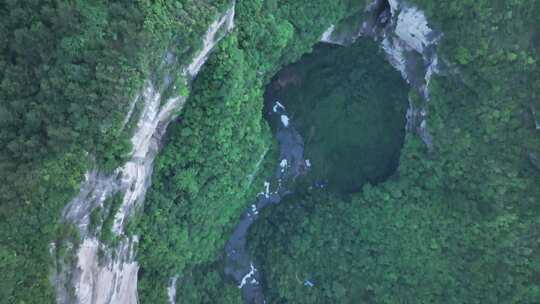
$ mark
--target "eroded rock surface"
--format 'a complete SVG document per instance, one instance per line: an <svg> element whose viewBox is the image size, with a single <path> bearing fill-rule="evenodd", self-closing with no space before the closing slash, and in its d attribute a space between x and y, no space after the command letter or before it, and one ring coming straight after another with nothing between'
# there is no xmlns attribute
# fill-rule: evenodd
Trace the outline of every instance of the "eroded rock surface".
<svg viewBox="0 0 540 304"><path fill-rule="evenodd" d="M167 127L188 97L179 95L164 99L163 91L175 76L171 74L164 77L166 83L157 83L147 80L140 94L132 103L143 102L143 108L132 139L133 149L129 161L109 175L102 174L96 171L89 172L79 194L64 208L63 219L67 224L75 224L79 229L82 240L77 252L75 268L62 267L62 271L54 276L58 303L86 303L90 304L123 303L137 303L137 274L139 266L135 259L134 250L138 241L138 236L126 237L124 229L127 221L134 211L143 201L150 182L154 160ZM203 38L204 45L189 64L183 65L178 63L172 54L166 54L162 64L168 66L175 64L181 68L172 72L180 74L188 81L195 77L218 41L234 27L234 5L212 24ZM112 231L116 241L112 247L103 243L88 232L91 211L103 206L105 201L119 192L122 197L122 202L114 216ZM132 112L131 105L126 121L130 119ZM62 266L69 266L61 261Z"/></svg>
<svg viewBox="0 0 540 304"><path fill-rule="evenodd" d="M418 134L430 150L433 145L433 140L429 130L426 118L428 114L426 103L429 99L429 83L432 76L440 72L440 64L437 54L437 45L443 34L431 28L423 11L403 1L397 0L376 0L366 7L364 21L359 28L350 28L349 37L352 42L360 36L369 36L376 40L386 54L387 59L401 74L404 79L413 87L417 89L424 100L424 105L416 105L411 101L407 116L408 120L407 129ZM343 33L339 39L334 33L337 25L331 25L321 38L321 42L344 45Z"/></svg>

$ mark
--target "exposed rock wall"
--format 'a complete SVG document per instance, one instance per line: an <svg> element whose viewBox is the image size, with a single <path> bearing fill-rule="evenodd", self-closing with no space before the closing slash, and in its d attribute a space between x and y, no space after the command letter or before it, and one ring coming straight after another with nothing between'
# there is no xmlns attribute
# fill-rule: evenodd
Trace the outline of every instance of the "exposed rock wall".
<svg viewBox="0 0 540 304"><path fill-rule="evenodd" d="M175 277L171 278L169 284L168 288L167 286L168 302L172 304L176 303L176 286L178 278L176 275Z"/></svg>
<svg viewBox="0 0 540 304"><path fill-rule="evenodd" d="M86 179L81 186L81 192L64 208L63 219L66 224L75 224L78 228L82 239L76 255L75 267L70 267L69 263L58 261L62 270L54 275L58 303L86 303L90 304L121 303L137 303L137 274L139 266L135 259L135 250L138 240L137 236L127 237L124 230L126 222L144 199L146 191L150 184L154 160L167 127L188 98L180 95L164 98L163 92L172 82L176 75L170 74L163 78L165 83L155 83L150 80L146 81L140 95L134 99L126 120L130 118L135 103L144 103L132 140L133 148L129 161L109 175L94 171L87 173ZM194 57L192 62L186 64L178 63L172 54L166 54L162 67L179 66L178 70L169 73L179 73L188 83L197 74L218 41L228 32L232 30L234 23L234 4L219 19L212 23L203 39L204 46ZM112 232L116 240L111 246L103 243L89 232L90 215L93 210L103 206L105 201L119 192L122 197L122 202L114 216Z"/></svg>
<svg viewBox="0 0 540 304"><path fill-rule="evenodd" d="M531 108L531 113L533 121L534 121L535 127L536 130L540 130L540 118L538 118L539 114L537 112L535 107L531 105L530 110Z"/></svg>
<svg viewBox="0 0 540 304"><path fill-rule="evenodd" d="M335 31L335 25L332 24L322 35L320 42L334 44L340 45L344 45L342 41L337 40L337 38L333 35Z"/></svg>
<svg viewBox="0 0 540 304"><path fill-rule="evenodd" d="M403 1L394 0L389 2L391 17L389 23L377 25L381 27L379 39L382 39L382 48L386 53L388 59L393 66L400 71L404 79L412 86L417 88L423 100L423 105L414 104L411 100L407 112L408 130L416 132L430 150L433 145L433 139L427 124L427 119L428 112L426 104L429 100L429 83L433 75L439 72L439 62L436 48L443 34L438 32L429 27L427 19L422 11L415 7L409 5Z"/></svg>
<svg viewBox="0 0 540 304"><path fill-rule="evenodd" d="M412 87L416 88L423 99L423 104L420 105L410 102L407 114L407 129L418 134L429 149L433 146L433 140L428 128L426 118L428 114L426 103L429 99L429 83L433 75L438 73L440 68L437 52L437 45L442 37L442 33L436 31L431 28L424 13L416 7L412 6L401 0L375 0L365 9L364 20L360 27L350 28L349 39L344 38L344 34L335 35L336 25L331 25L321 38L321 42L331 43L341 45L347 45L346 41L354 42L359 36L366 36L371 37L377 41L386 54L387 60L400 72L402 76Z"/></svg>

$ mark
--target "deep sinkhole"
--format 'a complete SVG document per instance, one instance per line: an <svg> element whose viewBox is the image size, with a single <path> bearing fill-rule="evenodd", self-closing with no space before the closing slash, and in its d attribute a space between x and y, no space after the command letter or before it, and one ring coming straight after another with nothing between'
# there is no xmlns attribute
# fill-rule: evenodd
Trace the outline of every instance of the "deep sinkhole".
<svg viewBox="0 0 540 304"><path fill-rule="evenodd" d="M296 224L302 216L299 206L310 205L311 211L328 196L349 197L349 193L359 192L366 183L377 184L392 176L399 164L400 151L404 141L406 120L405 115L408 102L408 87L401 77L386 61L378 46L372 40L362 39L348 47L323 44L316 45L311 53L304 56L298 61L281 69L266 87L263 113L279 143L279 159L274 176L266 185L266 189L244 213L225 246L225 273L230 276L242 287L245 303L262 303L273 281L266 276L273 273L275 264L264 257L272 252L271 248L280 245L275 241L282 238L289 243L288 235L282 235L281 225ZM305 278L307 284L313 283L309 278ZM260 261L263 270L257 269ZM258 220L260 210L262 219Z"/></svg>
<svg viewBox="0 0 540 304"><path fill-rule="evenodd" d="M277 100L286 107L291 122L303 137L305 146L305 154L309 167L304 175L296 181L296 187L303 188L317 186L326 187L332 191L347 193L359 191L365 183L375 184L384 181L395 172L399 162L400 150L403 144L405 132L408 86L397 71L388 64L375 42L367 39L361 39L351 46L345 47L327 44L317 44L311 53L304 56L298 61L281 69L266 88L264 115L275 132L281 121L270 114Z"/></svg>
<svg viewBox="0 0 540 304"><path fill-rule="evenodd" d="M341 243L345 251L350 250L347 244L350 240L343 240L329 227L325 227L327 221L332 226L332 218L341 218L348 224L347 216L356 209L353 198L367 184L378 184L393 176L398 167L401 149L404 143L409 87L398 72L385 59L384 54L375 42L366 38L346 47L326 44L316 44L312 52L304 56L298 61L281 69L266 87L264 115L277 138L283 133L284 128L294 128L303 139L303 156L306 168L284 187L290 190L280 202L262 211L261 217L250 230L247 239L250 254L262 270L260 280L263 292L269 303L296 302L295 294L290 293L289 286L309 303L316 303L312 299L324 297L342 299L349 295L352 303L358 303L362 295L357 295L356 286L341 286L333 277L347 275L348 264L341 264L347 259L335 259L323 248L330 248L333 254L338 253ZM286 119L275 113L277 103L285 108ZM326 269L331 269L331 276L326 273ZM328 303L341 303L329 300Z"/></svg>

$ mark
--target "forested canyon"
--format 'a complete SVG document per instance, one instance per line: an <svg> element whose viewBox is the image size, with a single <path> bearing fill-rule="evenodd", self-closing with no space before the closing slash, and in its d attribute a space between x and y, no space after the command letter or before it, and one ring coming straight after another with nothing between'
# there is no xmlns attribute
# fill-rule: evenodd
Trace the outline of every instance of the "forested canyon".
<svg viewBox="0 0 540 304"><path fill-rule="evenodd" d="M253 0L89 1L7 0L0 2L0 139L0 303L537 303L540 298L540 39L539 0L334 0Z"/></svg>

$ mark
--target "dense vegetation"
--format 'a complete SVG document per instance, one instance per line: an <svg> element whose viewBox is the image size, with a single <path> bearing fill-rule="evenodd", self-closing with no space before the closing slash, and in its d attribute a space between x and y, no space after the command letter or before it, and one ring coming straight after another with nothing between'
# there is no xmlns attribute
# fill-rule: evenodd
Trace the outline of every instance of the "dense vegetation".
<svg viewBox="0 0 540 304"><path fill-rule="evenodd" d="M26 1L3 1L0 6L0 137L2 144L0 151L0 270L0 302L15 303L53 303L54 296L49 277L52 268L52 257L49 252L49 244L56 238L64 238L68 229L57 223L62 208L75 194L85 171L95 166L107 171L119 165L130 149L129 135L137 118L136 112L124 127L128 107L145 78L149 77L158 65L166 49L171 51L183 60L200 47L202 34L228 1L196 1L161 1L118 1L111 3L100 1Z"/></svg>
<svg viewBox="0 0 540 304"><path fill-rule="evenodd" d="M253 249L266 272L267 289L271 302L320 303L367 302L534 303L540 296L539 226L540 222L540 136L534 126L540 121L540 30L538 24L539 0L410 0L427 11L429 20L445 34L439 50L449 72L431 81L428 126L435 138L433 153L428 153L419 139L409 134L402 152L398 174L394 179L345 199L328 192L312 192L268 211L252 234ZM95 167L107 171L119 165L130 150L129 139L137 111L124 127L126 111L145 78L159 78L158 68L166 50L172 51L182 64L189 61L207 27L229 3L223 0L129 1L88 1L8 0L0 3L0 274L0 303L53 303L55 295L49 279L52 263L48 245L56 239L78 237L73 227L57 223L63 206L74 196L85 171ZM261 118L262 88L280 67L296 60L310 49L328 25L354 12L358 1L317 1L238 0L235 32L222 42L195 83L190 100L178 122L171 126L166 147L159 157L145 209L135 229L142 237L139 249L141 303L165 302L168 279L180 275L178 294L193 302L236 302L239 298L234 287L225 287L216 260L234 222L261 180L251 178L257 171L257 164L270 145L269 132ZM315 287L304 286L304 280L313 280Z"/></svg>
<svg viewBox="0 0 540 304"><path fill-rule="evenodd" d="M169 277L194 272L193 267L210 263L218 259L230 231L234 226L236 220L263 183L254 184L249 177L256 173L258 163L270 144L270 133L262 117L263 97L263 87L282 64L296 59L309 50L324 30L325 25L337 20L351 9L343 3L313 2L308 6L301 2L279 5L273 1L241 1L236 6L236 31L220 43L219 47L209 59L193 85L192 93L178 121L170 127L167 145L156 161L153 184L147 195L144 211L139 224L138 232L142 236L138 256L142 267L139 286L141 301L145 303L160 303L166 301L166 288ZM199 288L209 288L214 281L196 283ZM325 15L320 14L321 7L327 7Z"/></svg>
<svg viewBox="0 0 540 304"><path fill-rule="evenodd" d="M222 275L223 265L219 264L202 265L192 268L188 271L184 271L181 278L178 278L176 299L180 302L185 303L196 303L207 304L216 303L239 304L243 303L240 293L237 286L227 281L223 280Z"/></svg>
<svg viewBox="0 0 540 304"><path fill-rule="evenodd" d="M540 138L531 106L538 107L539 77L539 34L537 24L540 5L537 1L441 1L415 0L419 6L427 9L431 21L445 33L440 52L447 65L447 73L432 80L427 124L435 139L433 152L429 153L418 138L409 135L402 153L398 175L390 181L375 187L365 186L362 191L345 200L327 192L310 193L269 210L251 233L252 249L266 271L267 292L270 302L317 303L536 303L540 295L538 280L540 273L539 245L540 203L540 169L535 162L540 151ZM314 287L304 286L305 279L314 283Z"/></svg>
<svg viewBox="0 0 540 304"><path fill-rule="evenodd" d="M397 71L386 62L375 42L366 38L346 48L322 44L293 64L286 67L275 76L272 84L268 86L265 96L268 106L266 113L272 111L272 107L278 99L285 107L295 126L304 139L305 147L304 157L310 161L309 174L303 179L302 184L322 183L335 190L346 192L358 191L365 182L377 183L384 180L393 173L398 164L400 150L403 143L406 122L405 113L408 97L408 87ZM278 125L282 124L278 116L274 116Z"/></svg>
<svg viewBox="0 0 540 304"><path fill-rule="evenodd" d="M170 128L170 140L156 163L156 178L147 197L140 233L142 237L139 252L139 259L143 267L139 288L142 292L142 302L155 303L155 298L144 298L148 293L163 292L167 280L184 269L186 265L210 261L223 245L223 236L228 223L240 213L247 200L245 193L252 182L247 176L256 170L256 164L267 148L268 139L265 125L261 124L261 104L256 98L260 93L256 85L243 82L255 79L253 70L247 69L242 52L235 52L229 47L237 42L232 37L222 42L220 49L207 63L208 69L215 68L212 73L205 73L196 80L192 96L182 113L179 122ZM227 64L217 64L223 61L221 56L227 56ZM201 89L212 86L213 90ZM163 294L156 298L166 299ZM222 82L225 78L231 81Z"/></svg>

